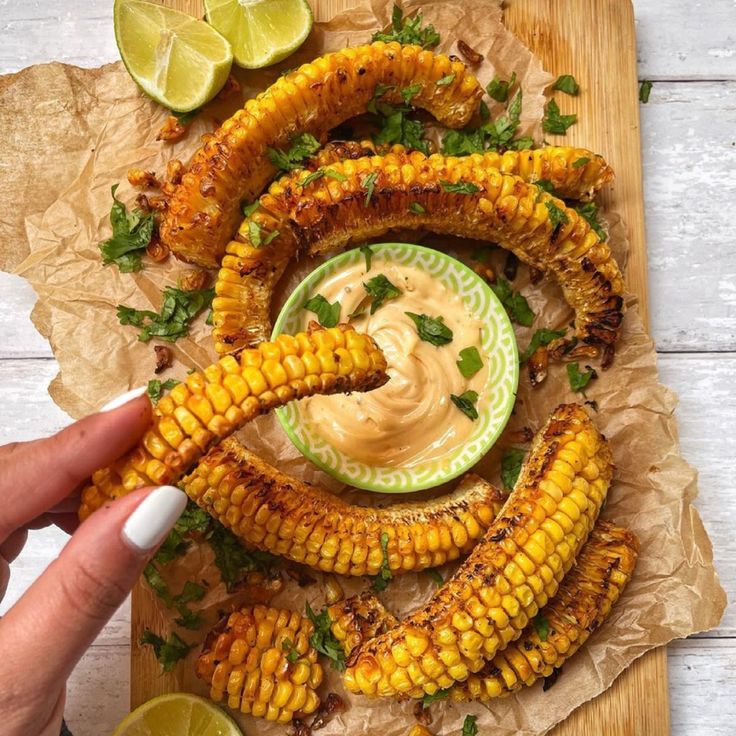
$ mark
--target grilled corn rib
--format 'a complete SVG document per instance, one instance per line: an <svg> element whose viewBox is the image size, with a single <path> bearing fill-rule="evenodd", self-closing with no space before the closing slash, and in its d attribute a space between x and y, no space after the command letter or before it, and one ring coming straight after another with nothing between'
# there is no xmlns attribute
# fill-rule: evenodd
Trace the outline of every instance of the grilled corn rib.
<svg viewBox="0 0 736 736"><path fill-rule="evenodd" d="M210 451L180 485L191 499L231 530L247 544L323 571L356 576L378 574L384 564L381 535L388 534L388 567L395 573L419 570L440 565L469 551L495 518L506 499L505 494L477 476L467 475L453 493L437 500L398 504L385 508L371 508L352 505L318 487L302 482L279 471L231 438Z"/></svg>
<svg viewBox="0 0 736 736"><path fill-rule="evenodd" d="M557 594L540 612L538 626L533 623L527 627L520 638L501 652L480 671L452 688L451 697L456 700L485 700L510 694L550 674L576 653L593 632L604 622L632 576L638 554L638 540L632 532L608 522L598 521L569 574L565 578Z"/></svg>
<svg viewBox="0 0 736 736"><path fill-rule="evenodd" d="M550 147L529 151L490 152L458 158L407 152L396 146L389 154L335 162L328 167L331 173L305 184L308 174L299 170L275 182L259 201L259 207L243 222L235 239L228 244L217 281L213 310L215 348L221 353L262 340L270 332L270 298L287 265L302 249L319 254L379 235L392 228L422 229L497 242L530 265L554 275L575 312L578 339L611 352L621 329L623 279L610 251L581 216L558 199L529 182L544 179L553 182L560 196L578 198L595 191L613 177L603 158L583 149ZM467 193L446 191L459 183ZM373 186L369 197L366 184ZM576 168L575 161L587 161Z"/></svg>
<svg viewBox="0 0 736 736"><path fill-rule="evenodd" d="M345 675L345 686L351 691L373 696L405 695L416 698L447 688L479 671L496 653L518 637L531 618L556 594L559 584L590 533L610 484L612 465L610 449L583 409L577 405L562 405L556 409L536 437L516 485L500 514L453 577L438 590L429 602L395 628L362 646Z"/></svg>
<svg viewBox="0 0 736 736"><path fill-rule="evenodd" d="M272 342L265 342L238 355L225 356L202 372L192 373L159 401L153 411L153 422L138 445L113 465L96 471L83 490L79 515L83 519L106 502L148 484L159 485L176 481L211 447L254 418L292 400L318 394L373 390L387 381L385 357L372 339L347 325L326 329L317 327L294 336L280 335Z"/></svg>
<svg viewBox="0 0 736 736"><path fill-rule="evenodd" d="M229 239L237 229L241 203L256 198L277 171L266 155L268 147L288 149L292 137L298 133L309 133L319 138L344 121L365 111L377 90L385 90L382 100L400 104L402 88L418 85L419 91L412 98L412 105L427 110L446 126L457 129L465 126L478 111L483 89L462 62L409 45L377 42L328 54L281 77L265 91L249 101L206 140L194 156L188 170L171 196L161 224L161 240L180 258L207 267L217 266ZM452 75L451 84L436 84Z"/></svg>
<svg viewBox="0 0 736 736"><path fill-rule="evenodd" d="M295 715L309 715L319 707L320 699L316 691L323 679L323 670L317 659L317 653L309 641L314 629L312 623L295 611L263 606L245 607L229 615L224 630L214 629L208 636L196 665L196 675L210 685L210 697L216 702L226 701L230 708L268 720L283 723L291 721Z"/></svg>
<svg viewBox="0 0 736 736"><path fill-rule="evenodd" d="M456 700L485 700L509 694L532 684L541 677L547 677L575 653L607 617L633 574L638 552L638 541L631 532L608 522L598 521L571 570L564 579L556 595L539 613L539 631L534 622L528 625L518 640L510 644L465 681L452 686L450 696ZM348 664L352 662L351 655L366 642L398 625L398 621L371 592L367 592L330 606L327 610L332 622L331 631L344 648ZM540 633L542 625L547 630Z"/></svg>

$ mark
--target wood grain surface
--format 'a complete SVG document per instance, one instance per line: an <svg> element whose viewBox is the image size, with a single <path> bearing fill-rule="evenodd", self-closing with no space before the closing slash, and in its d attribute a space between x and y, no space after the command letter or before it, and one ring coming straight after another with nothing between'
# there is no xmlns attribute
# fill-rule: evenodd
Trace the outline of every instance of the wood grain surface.
<svg viewBox="0 0 736 736"><path fill-rule="evenodd" d="M628 287L639 298L642 315L647 321L647 255L644 216L635 32L633 8L627 0L512 0L506 4L505 22L542 60L548 70L555 74L574 73L583 91L575 98L558 95L563 113L577 112L579 122L569 130L565 141L601 152L611 163L617 174L615 183L602 197L604 204L619 211L628 227L631 249L626 275ZM556 736L604 733L608 736L665 736L670 733L666 651L662 648L644 656L622 674L608 691L576 711L552 732ZM176 673L162 675L157 664L148 653L133 645L131 657L131 708L156 695L178 689ZM163 624L156 599L147 587L139 583L133 592L131 641L136 642L145 627L160 631ZM350 0L321 0L313 3L317 20L350 6ZM201 12L199 0L166 0L167 4L194 14ZM616 58L615 66L600 62ZM550 140L563 140L560 136L550 136Z"/></svg>

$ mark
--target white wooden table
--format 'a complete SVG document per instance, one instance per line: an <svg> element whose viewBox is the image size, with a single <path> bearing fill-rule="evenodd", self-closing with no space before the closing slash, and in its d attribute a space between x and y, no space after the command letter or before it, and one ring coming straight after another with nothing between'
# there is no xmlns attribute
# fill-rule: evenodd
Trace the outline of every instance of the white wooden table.
<svg viewBox="0 0 736 736"><path fill-rule="evenodd" d="M650 279L650 308L653 334L659 351L661 378L681 395L679 415L683 453L701 471L699 507L714 544L717 568L729 595L729 607L719 629L669 646L672 731L676 736L732 736L736 731L736 546L735 455L736 417L736 311L736 2L729 0L634 0L638 29L640 78L655 81L649 103L641 108ZM35 438L55 431L70 420L49 399L46 388L57 370L48 344L35 331L28 317L36 297L22 279L0 274L0 443ZM0 74L15 71L34 63L56 60L91 67L118 58L113 36L110 0L0 0ZM102 736L127 712L129 679L129 607L123 605L81 662L69 684L67 718L76 736ZM55 556L66 539L62 532L45 530L33 533L26 548L14 565L8 596L0 606L1 615Z"/></svg>

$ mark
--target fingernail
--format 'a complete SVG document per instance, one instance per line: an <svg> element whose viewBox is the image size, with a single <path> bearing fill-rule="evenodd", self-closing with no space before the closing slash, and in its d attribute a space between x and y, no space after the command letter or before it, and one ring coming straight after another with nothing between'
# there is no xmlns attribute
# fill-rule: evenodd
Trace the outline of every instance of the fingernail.
<svg viewBox="0 0 736 736"><path fill-rule="evenodd" d="M130 390L106 403L98 412L107 412L118 408L129 402L142 396L146 391L148 387L144 386Z"/></svg>
<svg viewBox="0 0 736 736"><path fill-rule="evenodd" d="M129 545L139 551L147 552L153 549L161 543L180 516L187 504L187 496L179 489L173 486L160 486L150 493L128 518L123 527L122 532L123 540Z"/></svg>

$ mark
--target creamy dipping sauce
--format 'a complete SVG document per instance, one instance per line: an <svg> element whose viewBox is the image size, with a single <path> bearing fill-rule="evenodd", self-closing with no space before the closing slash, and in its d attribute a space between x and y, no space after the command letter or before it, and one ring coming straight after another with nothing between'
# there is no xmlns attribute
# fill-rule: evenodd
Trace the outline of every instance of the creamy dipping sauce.
<svg viewBox="0 0 736 736"><path fill-rule="evenodd" d="M340 321L348 321L372 336L385 353L390 380L378 390L350 395L316 396L302 401L300 407L301 420L311 425L309 429L344 454L371 466L411 467L452 454L467 441L476 428L476 422L467 417L450 399L451 394L458 396L471 389L479 394L476 408L480 414L489 400L489 363L481 348L481 320L467 309L461 298L432 276L417 267L391 263L375 253L368 273L363 262L349 266L324 280L317 291L331 303L337 301L341 304ZM450 343L438 347L420 338L415 324L406 312L442 318L454 335ZM373 314L369 314L371 300L362 284L381 274L402 291L398 297L385 301ZM466 379L456 365L460 351L472 345L478 349L484 366L474 375ZM304 309L304 329L316 315ZM362 307L361 316L347 318Z"/></svg>

